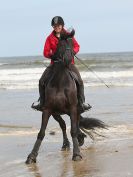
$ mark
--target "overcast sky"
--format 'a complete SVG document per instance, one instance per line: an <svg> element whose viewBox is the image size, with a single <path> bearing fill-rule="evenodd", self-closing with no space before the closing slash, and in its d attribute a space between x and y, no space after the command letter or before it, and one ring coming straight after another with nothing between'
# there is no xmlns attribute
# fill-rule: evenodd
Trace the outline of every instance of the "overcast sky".
<svg viewBox="0 0 133 177"><path fill-rule="evenodd" d="M81 0L83 1L77 0L21 0L0 0L0 57L7 56L17 56L38 55L42 55L44 43L46 38L52 31L51 22L52 17L58 15L64 18L66 28L73 26L76 31L76 36L75 36L81 47L80 49L80 53L112 52L127 51L133 51L133 0Z"/></svg>

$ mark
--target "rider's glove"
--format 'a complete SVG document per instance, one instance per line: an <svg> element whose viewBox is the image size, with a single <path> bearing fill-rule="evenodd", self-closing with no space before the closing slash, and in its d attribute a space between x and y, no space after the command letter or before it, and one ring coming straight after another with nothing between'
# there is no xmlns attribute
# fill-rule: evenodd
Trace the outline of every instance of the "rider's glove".
<svg viewBox="0 0 133 177"><path fill-rule="evenodd" d="M56 54L54 54L50 57L53 61L57 61L57 57Z"/></svg>

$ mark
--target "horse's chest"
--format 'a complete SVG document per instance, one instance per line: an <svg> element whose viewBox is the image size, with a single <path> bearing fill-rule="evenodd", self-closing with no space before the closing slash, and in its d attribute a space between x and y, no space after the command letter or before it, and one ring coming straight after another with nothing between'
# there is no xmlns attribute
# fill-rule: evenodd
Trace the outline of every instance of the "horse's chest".
<svg viewBox="0 0 133 177"><path fill-rule="evenodd" d="M53 93L49 96L48 101L49 99L48 104L48 106L53 109L55 110L59 110L65 108L67 105L67 99L64 93Z"/></svg>

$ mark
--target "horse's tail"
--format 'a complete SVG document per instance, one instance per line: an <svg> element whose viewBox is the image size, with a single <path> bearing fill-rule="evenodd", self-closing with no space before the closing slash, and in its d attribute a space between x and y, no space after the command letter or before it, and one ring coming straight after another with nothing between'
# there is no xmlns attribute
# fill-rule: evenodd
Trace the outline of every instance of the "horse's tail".
<svg viewBox="0 0 133 177"><path fill-rule="evenodd" d="M100 128L107 129L108 126L102 121L94 118L89 118L81 116L80 115L80 120L79 124L80 128L84 128L88 130L94 130L96 128Z"/></svg>
<svg viewBox="0 0 133 177"><path fill-rule="evenodd" d="M95 134L99 136L104 136L99 134L98 134L96 130L97 129L108 129L109 126L107 125L102 121L95 118L91 118L80 116L79 128L86 134L90 136L90 138L94 139L93 133L94 134Z"/></svg>

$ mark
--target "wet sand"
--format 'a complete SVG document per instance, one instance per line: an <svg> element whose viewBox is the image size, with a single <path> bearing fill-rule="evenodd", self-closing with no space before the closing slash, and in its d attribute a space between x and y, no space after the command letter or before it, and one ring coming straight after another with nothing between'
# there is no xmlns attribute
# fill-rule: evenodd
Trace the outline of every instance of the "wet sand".
<svg viewBox="0 0 133 177"><path fill-rule="evenodd" d="M79 162L74 162L71 160L72 156L72 142L70 151L66 152L61 152L62 140L62 135L57 123L51 121L47 129L46 136L41 146L37 160L37 163L33 165L26 165L25 161L32 148L39 130L40 122L41 120L40 113L29 110L28 106L33 98L32 96L37 92L23 91L11 91L7 94L2 92L0 94L3 95L0 118L1 124L6 127L1 127L0 136L0 177L124 177L133 176L133 170L132 166L133 162L133 122L132 115L133 111L132 106L133 94L131 94L133 90L132 88L112 88L110 91L103 88L91 88L86 94L87 99L94 107L88 115L91 117L95 117L107 123L112 126L108 130L98 131L106 137L95 137L95 141L93 141L89 138L85 139L85 143L81 150L83 160ZM18 108L16 112L12 110L10 106L14 99L15 101L14 106ZM69 121L67 121L68 126L67 131L70 141L71 139L69 131L70 131ZM4 102L4 94L11 99ZM50 135L49 131L55 131L55 135ZM10 127L7 125L16 125L19 127ZM24 107L24 100L27 100ZM17 96L21 93L21 97ZM20 117L16 118L20 115Z"/></svg>
<svg viewBox="0 0 133 177"><path fill-rule="evenodd" d="M133 137L129 137L129 139L122 139L109 141L107 140L87 143L81 148L81 152L83 156L83 160L79 162L74 162L71 160L72 154L72 149L67 152L63 152L60 150L62 142L61 141L57 142L43 142L39 152L37 163L33 165L27 165L23 162L26 160L27 155L30 151L34 141L36 140L35 136L8 136L4 137L1 137L0 145L1 149L0 154L0 177L23 177L21 176L31 177L74 177L116 177L114 176L123 177L133 176L133 167L132 169L133 159L132 155L133 153Z"/></svg>

